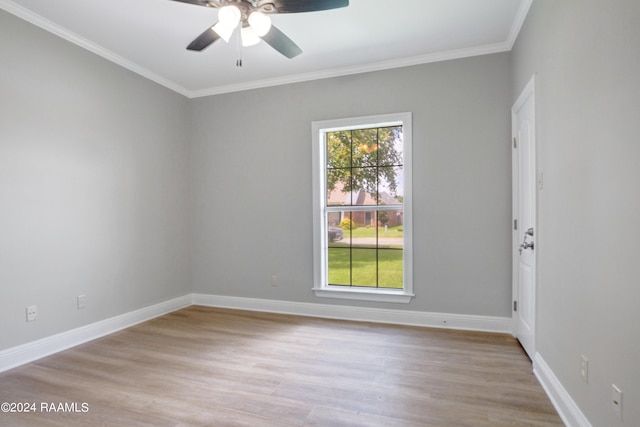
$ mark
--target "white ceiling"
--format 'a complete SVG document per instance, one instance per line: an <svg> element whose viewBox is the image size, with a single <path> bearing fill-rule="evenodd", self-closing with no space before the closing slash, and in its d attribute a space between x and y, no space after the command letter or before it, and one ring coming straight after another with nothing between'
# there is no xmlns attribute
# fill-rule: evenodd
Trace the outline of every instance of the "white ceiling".
<svg viewBox="0 0 640 427"><path fill-rule="evenodd" d="M303 54L288 60L265 43L242 49L243 68L236 68L238 45L220 40L201 52L186 51L185 47L203 31L217 21L217 9L165 0L0 0L1 8L186 96L194 97L280 84L431 62L510 50L533 0L350 0L349 7L320 12L272 15L272 22L302 48Z"/></svg>

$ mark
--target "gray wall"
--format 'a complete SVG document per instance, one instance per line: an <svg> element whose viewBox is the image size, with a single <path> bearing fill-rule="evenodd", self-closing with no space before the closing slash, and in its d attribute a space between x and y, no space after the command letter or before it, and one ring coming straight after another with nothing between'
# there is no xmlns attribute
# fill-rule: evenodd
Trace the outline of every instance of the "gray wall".
<svg viewBox="0 0 640 427"><path fill-rule="evenodd" d="M539 169L544 173L544 190L539 193L539 272L538 351L594 426L640 426L640 332L640 283L638 277L638 254L640 207L640 167L640 143L638 139L640 80L640 3L636 0L599 1L595 0L535 0L513 51L514 99L533 73L537 73L537 125ZM624 391L624 421L620 422L613 416L610 403L612 382ZM585 385L580 378L580 357L583 353L590 359L590 383Z"/></svg>
<svg viewBox="0 0 640 427"><path fill-rule="evenodd" d="M406 306L360 303L367 306L510 317L510 127L508 110L532 74L537 72L538 158L546 187L539 194L539 272L538 351L594 425L640 425L640 338L640 295L636 270L640 212L637 125L640 121L638 103L640 67L640 3L635 0L535 0L513 52L189 100L0 11L0 269L0 350L192 292L345 305L344 301L315 299L312 293L311 162L310 123L315 120L405 111L414 113L415 301ZM610 383L615 383L625 392L625 422L614 421L610 409ZM590 359L590 384L580 382L579 363L581 353ZM40 320L26 324L24 308L37 303ZM75 309L78 294L87 294L88 309ZM279 275L279 287L271 287L270 276Z"/></svg>
<svg viewBox="0 0 640 427"><path fill-rule="evenodd" d="M407 305L360 303L365 306L495 316L510 316L511 287L510 220L511 213L510 130L511 83L509 53L485 56L195 99L190 103L193 207L192 215L193 245L192 269L194 292L210 294L332 304L348 304L337 300L315 298L312 292L312 266L311 121L406 111L413 112L414 224L414 301ZM279 276L279 287L271 287L271 275Z"/></svg>
<svg viewBox="0 0 640 427"><path fill-rule="evenodd" d="M187 99L0 10L0 304L0 350L189 293L187 168L188 162ZM25 306L33 304L39 307L39 320L25 323ZM86 294L88 308L76 310L76 295Z"/></svg>

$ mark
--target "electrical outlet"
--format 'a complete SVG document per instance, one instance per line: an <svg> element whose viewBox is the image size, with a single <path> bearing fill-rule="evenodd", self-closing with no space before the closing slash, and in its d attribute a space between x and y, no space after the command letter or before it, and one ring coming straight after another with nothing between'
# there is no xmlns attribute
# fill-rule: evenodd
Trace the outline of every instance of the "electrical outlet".
<svg viewBox="0 0 640 427"><path fill-rule="evenodd" d="M86 307L86 295L81 295L77 296L77 309L82 309Z"/></svg>
<svg viewBox="0 0 640 427"><path fill-rule="evenodd" d="M37 307L36 305L26 306L26 321L29 322L35 321L37 318Z"/></svg>
<svg viewBox="0 0 640 427"><path fill-rule="evenodd" d="M278 285L278 276L274 275L272 276L271 277L271 286L273 287L277 287Z"/></svg>
<svg viewBox="0 0 640 427"><path fill-rule="evenodd" d="M611 403L612 405L612 409L615 415L622 421L623 399L623 393L616 385L612 384L612 399Z"/></svg>
<svg viewBox="0 0 640 427"><path fill-rule="evenodd" d="M584 383L588 384L588 382L589 360L585 357L587 356L582 355L581 357L581 361L580 374L582 379Z"/></svg>

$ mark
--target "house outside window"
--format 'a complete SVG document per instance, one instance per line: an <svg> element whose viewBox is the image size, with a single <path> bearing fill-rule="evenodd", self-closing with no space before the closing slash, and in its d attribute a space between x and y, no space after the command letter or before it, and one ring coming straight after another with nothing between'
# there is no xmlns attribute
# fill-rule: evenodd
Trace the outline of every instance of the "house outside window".
<svg viewBox="0 0 640 427"><path fill-rule="evenodd" d="M385 115L312 122L313 147L314 289L316 296L392 302L409 302L413 296L412 271L411 148L411 113L398 113Z"/></svg>

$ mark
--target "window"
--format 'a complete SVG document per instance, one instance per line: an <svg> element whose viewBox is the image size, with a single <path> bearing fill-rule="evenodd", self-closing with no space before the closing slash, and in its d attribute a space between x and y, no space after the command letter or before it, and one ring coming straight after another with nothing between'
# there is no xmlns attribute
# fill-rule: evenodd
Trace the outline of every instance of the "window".
<svg viewBox="0 0 640 427"><path fill-rule="evenodd" d="M411 113L399 113L379 116L312 122L313 139L314 229L314 291L316 296L376 301L409 302L413 295L412 276L411 159Z"/></svg>

